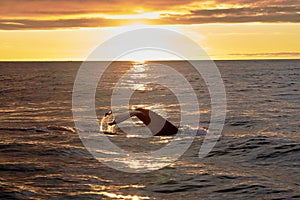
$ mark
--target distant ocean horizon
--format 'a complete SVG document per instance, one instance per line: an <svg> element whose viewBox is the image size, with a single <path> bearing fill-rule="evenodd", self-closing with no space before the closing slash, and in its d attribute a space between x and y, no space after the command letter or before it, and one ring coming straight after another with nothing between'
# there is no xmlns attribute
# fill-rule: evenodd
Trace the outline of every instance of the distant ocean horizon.
<svg viewBox="0 0 300 200"><path fill-rule="evenodd" d="M300 59L261 59L259 60L215 60L225 85L227 100L226 120L222 134L217 144L207 156L200 160L198 154L204 136L196 136L192 145L177 161L168 166L153 172L137 174L130 174L112 169L97 161L86 149L80 139L75 126L72 111L72 92L77 73L82 61L0 61L0 199L155 199L299 199L300 139ZM98 85L95 103L98 120L110 109L111 92L114 88L114 84L128 69L137 68L129 73L131 80L127 80L126 85L135 88L134 80L142 78L141 73L147 72L147 62L156 64L162 62L183 74L193 87L197 95L200 106L200 126L206 127L210 124L211 106L209 93L205 82L195 76L187 61L147 61L143 64L132 61L118 61L111 64ZM152 106L158 113L166 114L169 120L177 125L180 117L177 112L180 106L172 93L165 88L155 85L149 85L135 92L130 103L134 105ZM108 138L118 145L128 150L146 152L160 148L170 142L172 138L157 137L150 139L113 135ZM91 61L97 66L97 61ZM198 111L190 115L197 115Z"/></svg>
<svg viewBox="0 0 300 200"><path fill-rule="evenodd" d="M145 62L166 62L191 61L217 61L215 62L222 61L300 61L300 58L266 58L258 59L260 58L256 58L254 59L215 59L195 60L170 60L164 59L166 60L162 60L156 59L158 60L145 60ZM47 59L43 60L0 60L0 62L6 63L9 62L16 62L20 63L21 62L54 62L86 62L84 61L93 62L134 62L138 62L140 61L130 60L94 60L74 59L60 59L56 60Z"/></svg>

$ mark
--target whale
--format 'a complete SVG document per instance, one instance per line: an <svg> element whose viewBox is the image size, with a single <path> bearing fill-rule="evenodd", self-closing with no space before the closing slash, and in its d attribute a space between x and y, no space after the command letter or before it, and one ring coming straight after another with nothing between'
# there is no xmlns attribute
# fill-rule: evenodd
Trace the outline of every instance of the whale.
<svg viewBox="0 0 300 200"><path fill-rule="evenodd" d="M117 114L115 115L110 111L106 113L105 114L102 119L100 124L100 128L103 133L108 134L113 134L117 132L117 127L115 126L126 120L134 116L138 118L144 125L148 127L151 132L153 136L169 136L176 135L178 131L178 127L177 127L169 121L160 115L155 112L148 109L142 108L137 108L135 109L130 111L126 113Z"/></svg>

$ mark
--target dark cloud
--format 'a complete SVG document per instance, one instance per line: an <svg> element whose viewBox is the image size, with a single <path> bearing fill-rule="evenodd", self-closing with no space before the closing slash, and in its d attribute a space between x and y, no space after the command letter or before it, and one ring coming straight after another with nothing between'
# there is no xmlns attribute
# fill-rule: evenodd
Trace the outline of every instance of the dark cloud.
<svg viewBox="0 0 300 200"><path fill-rule="evenodd" d="M276 13L286 13L284 14L293 13L291 14L296 13L300 11L300 6L298 7L288 7L284 6L286 7L264 7L244 8L237 8L221 9L217 9L201 10L191 11L192 15L208 15L212 16L219 15L236 15L240 16L255 15L261 14L259 15L268 15Z"/></svg>
<svg viewBox="0 0 300 200"><path fill-rule="evenodd" d="M293 6L298 5L299 7L300 3L299 0L216 0L214 1L218 4L224 4L239 5L247 7L248 6L254 7L265 6L288 6L286 5Z"/></svg>
<svg viewBox="0 0 300 200"><path fill-rule="evenodd" d="M235 23L258 22L266 22L270 23L283 22L288 22L299 23L300 21L300 14L296 13L287 13L289 14L281 13L267 13L269 14L261 13L252 13L241 15L240 14L228 11L225 10L224 12L216 11L216 13L210 15L205 13L207 12L202 10L203 11L199 11L203 14L194 14L183 16L168 16L170 17L164 19L165 24L169 23L176 24L192 24L215 23Z"/></svg>
<svg viewBox="0 0 300 200"><path fill-rule="evenodd" d="M29 29L27 30L34 29L56 29L71 28L92 27L99 27L120 26L126 24L130 24L131 20L115 20L111 19L95 18L83 18L81 19L70 19L48 20L29 20L25 19L17 20L0 20L0 29L6 30Z"/></svg>
<svg viewBox="0 0 300 200"><path fill-rule="evenodd" d="M217 9L211 9L191 10L190 14L182 15L167 15L167 17L162 20L165 24L169 23L186 24L192 24L215 23L234 23L257 22L269 22L273 23L278 22L291 22L296 23L300 22L300 6L293 7L285 6L278 7L274 6L270 6L268 7L259 7L239 8Z"/></svg>

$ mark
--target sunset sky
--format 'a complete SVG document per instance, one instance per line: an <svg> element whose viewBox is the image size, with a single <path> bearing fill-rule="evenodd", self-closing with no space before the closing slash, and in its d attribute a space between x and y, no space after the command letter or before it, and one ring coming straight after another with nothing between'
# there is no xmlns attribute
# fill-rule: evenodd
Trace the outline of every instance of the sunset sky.
<svg viewBox="0 0 300 200"><path fill-rule="evenodd" d="M143 27L153 26L170 29L181 33L189 37L205 49L209 56L214 59L289 59L300 58L300 0L205 0L201 1L185 0L167 1L153 0L31 0L0 0L0 37L1 47L0 60L6 61L35 60L84 60L97 45L110 38L125 31Z"/></svg>

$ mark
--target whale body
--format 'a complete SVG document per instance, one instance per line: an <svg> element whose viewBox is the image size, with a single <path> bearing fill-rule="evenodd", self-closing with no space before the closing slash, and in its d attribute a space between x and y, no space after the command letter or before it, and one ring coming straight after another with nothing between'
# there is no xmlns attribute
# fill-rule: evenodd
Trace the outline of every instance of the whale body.
<svg viewBox="0 0 300 200"><path fill-rule="evenodd" d="M136 117L141 121L142 121L144 125L148 127L154 136L171 136L177 134L178 130L178 128L169 121L158 114L148 109L140 108L136 108L138 109L131 110L129 113L121 114L113 116L112 112L110 112L106 113L101 121L100 127L102 131L103 132L107 134L112 134L116 132L116 125L121 122L126 120L131 117L135 116Z"/></svg>

